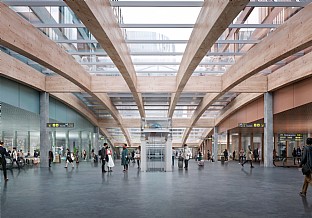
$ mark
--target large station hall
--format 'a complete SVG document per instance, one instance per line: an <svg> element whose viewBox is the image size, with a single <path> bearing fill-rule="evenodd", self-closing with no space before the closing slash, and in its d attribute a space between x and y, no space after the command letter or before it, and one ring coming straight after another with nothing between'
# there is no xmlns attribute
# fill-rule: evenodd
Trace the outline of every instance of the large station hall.
<svg viewBox="0 0 312 218"><path fill-rule="evenodd" d="M98 217L119 218L191 218L195 217L230 218L258 218L312 217L312 109L312 0L71 0L0 0L0 218Z"/></svg>

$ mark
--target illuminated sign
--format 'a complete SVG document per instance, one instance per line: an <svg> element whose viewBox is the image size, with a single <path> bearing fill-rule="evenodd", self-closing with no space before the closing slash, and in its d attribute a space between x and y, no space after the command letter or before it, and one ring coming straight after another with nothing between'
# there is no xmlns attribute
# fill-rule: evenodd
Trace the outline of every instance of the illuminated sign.
<svg viewBox="0 0 312 218"><path fill-rule="evenodd" d="M280 134L278 135L279 141L287 141L285 140L299 141L303 140L303 134L297 133L298 134L286 133L284 134Z"/></svg>
<svg viewBox="0 0 312 218"><path fill-rule="evenodd" d="M74 128L74 123L47 123L47 127L50 128Z"/></svg>
<svg viewBox="0 0 312 218"><path fill-rule="evenodd" d="M238 127L245 128L261 128L265 127L265 124L263 123L240 123L239 122Z"/></svg>

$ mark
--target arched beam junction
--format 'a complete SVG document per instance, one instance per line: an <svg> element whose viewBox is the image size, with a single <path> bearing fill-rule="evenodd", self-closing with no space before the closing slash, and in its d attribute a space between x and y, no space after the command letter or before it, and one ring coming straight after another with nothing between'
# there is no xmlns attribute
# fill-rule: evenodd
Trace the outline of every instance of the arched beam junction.
<svg viewBox="0 0 312 218"><path fill-rule="evenodd" d="M131 59L129 51L124 38L122 34L121 30L117 22L109 0L104 0L100 1L92 0L77 1L65 0L66 3L73 11L85 25L97 40L116 66L126 82L133 95L135 101L138 107L141 117L145 117L145 113L144 108L142 97L140 93L138 93L135 69Z"/></svg>
<svg viewBox="0 0 312 218"><path fill-rule="evenodd" d="M220 93L213 94L207 94L195 111L192 117L192 126L196 123L201 116L211 104L225 93L243 81L275 63L312 45L312 30L310 27L312 20L311 12L312 8L312 4L310 4L289 19L277 29L248 51L246 55L233 65L229 69L226 73L222 75L222 89ZM191 128L190 129L183 140L184 142L189 135Z"/></svg>
<svg viewBox="0 0 312 218"><path fill-rule="evenodd" d="M189 40L180 65L177 75L177 84L175 93L172 94L171 98L171 102L168 114L169 117L172 117L173 113L178 102L180 96L186 84L194 71L200 62L207 53L211 47L217 40L224 31L235 18L244 8L248 4L249 0L238 0L234 1L228 0L218 1L212 0L204 1L203 5Z"/></svg>
<svg viewBox="0 0 312 218"><path fill-rule="evenodd" d="M18 15L7 6L0 2L0 44L31 59L55 72L69 80L102 103L110 112L114 119L116 119L125 135L127 142L131 145L130 137L126 129L122 125L122 120L116 108L112 104L107 94L94 94L91 90L91 76L85 71L81 65L76 62L73 58L60 47L28 22Z"/></svg>

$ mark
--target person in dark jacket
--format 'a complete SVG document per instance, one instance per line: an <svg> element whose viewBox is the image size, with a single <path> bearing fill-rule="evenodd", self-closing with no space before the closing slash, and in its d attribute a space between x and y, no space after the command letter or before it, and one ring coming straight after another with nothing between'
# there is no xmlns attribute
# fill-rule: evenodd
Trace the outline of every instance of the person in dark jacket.
<svg viewBox="0 0 312 218"><path fill-rule="evenodd" d="M107 171L105 169L105 163L107 160L106 155L107 157L107 152L108 144L106 143L104 143L102 148L99 153L100 153L100 156L102 164L102 173L106 173Z"/></svg>
<svg viewBox="0 0 312 218"><path fill-rule="evenodd" d="M0 156L3 173L5 182L6 181L8 181L7 173L6 164L6 156L9 156L9 154L3 146L4 142L3 144L3 141L0 141Z"/></svg>
<svg viewBox="0 0 312 218"><path fill-rule="evenodd" d="M65 167L66 169L68 167L68 163L71 163L72 167L73 168L74 168L73 159L73 157L69 149L70 148L65 149L67 150L66 158L66 162Z"/></svg>
<svg viewBox="0 0 312 218"><path fill-rule="evenodd" d="M307 138L306 142L307 146L304 147L302 159L300 163L299 167L306 166L310 169L310 172L305 175L304 182L302 187L302 191L298 194L301 195L299 196L306 197L306 195L307 189L310 183L312 183L311 173L312 165L312 138Z"/></svg>
<svg viewBox="0 0 312 218"><path fill-rule="evenodd" d="M128 171L129 158L130 159L128 155L128 153L127 144L124 144L123 148L121 162L121 166L122 164L124 168L123 171L126 172Z"/></svg>
<svg viewBox="0 0 312 218"><path fill-rule="evenodd" d="M51 167L51 163L52 163L54 158L53 154L54 153L50 150L48 154L49 154L49 167Z"/></svg>

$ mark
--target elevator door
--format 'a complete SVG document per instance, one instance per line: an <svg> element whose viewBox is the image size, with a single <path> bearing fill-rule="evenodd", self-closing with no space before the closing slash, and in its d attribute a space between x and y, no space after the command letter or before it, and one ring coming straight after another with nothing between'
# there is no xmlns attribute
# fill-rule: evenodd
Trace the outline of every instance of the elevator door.
<svg viewBox="0 0 312 218"><path fill-rule="evenodd" d="M165 170L165 144L161 144L147 143L146 149L147 158L146 156L147 164L147 171L150 172L161 172Z"/></svg>

